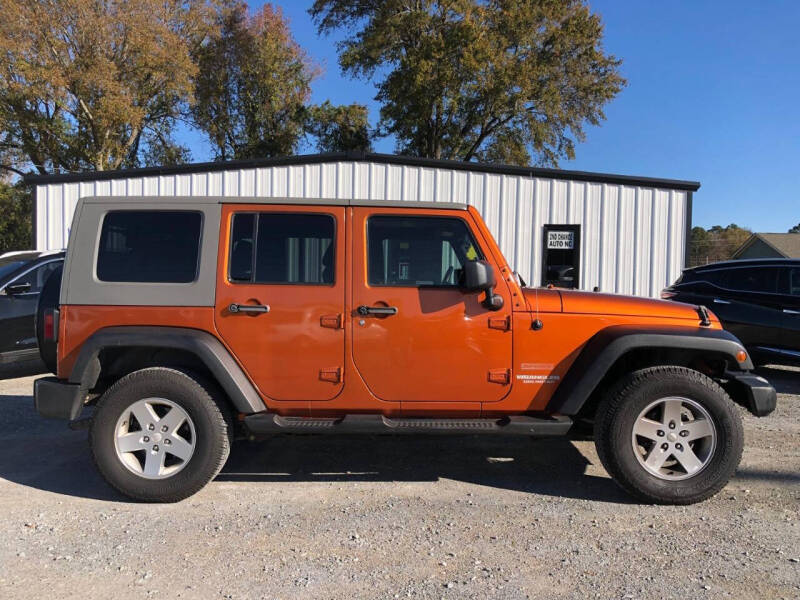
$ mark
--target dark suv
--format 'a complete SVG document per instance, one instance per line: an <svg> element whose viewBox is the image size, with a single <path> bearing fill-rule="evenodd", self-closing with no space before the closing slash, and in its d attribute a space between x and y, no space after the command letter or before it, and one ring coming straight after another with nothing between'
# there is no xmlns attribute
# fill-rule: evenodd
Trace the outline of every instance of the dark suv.
<svg viewBox="0 0 800 600"><path fill-rule="evenodd" d="M717 315L725 327L743 342L756 363L800 364L800 260L788 259L753 259L721 262L685 270L674 284L662 291L662 298L686 303L706 305Z"/></svg>

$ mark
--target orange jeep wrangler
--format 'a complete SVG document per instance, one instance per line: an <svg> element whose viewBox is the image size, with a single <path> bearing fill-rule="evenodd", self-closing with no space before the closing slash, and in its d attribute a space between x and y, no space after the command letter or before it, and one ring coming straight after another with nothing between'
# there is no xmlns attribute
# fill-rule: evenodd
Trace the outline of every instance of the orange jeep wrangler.
<svg viewBox="0 0 800 600"><path fill-rule="evenodd" d="M34 383L34 403L41 416L88 424L90 444L97 467L110 484L127 496L144 501L178 501L197 492L221 471L234 437L284 433L455 433L539 436L567 435L572 430L592 431L603 466L624 489L645 502L688 504L708 498L723 487L737 468L743 448L742 424L735 402L761 417L775 409L776 393L766 380L750 373L753 364L740 343L703 307L654 300L554 289L529 289L512 270L476 209L459 204L279 199L94 197L81 199L76 208L63 274L50 280L43 291L37 318L42 357L57 375ZM79 419L84 408L92 405L91 418Z"/></svg>

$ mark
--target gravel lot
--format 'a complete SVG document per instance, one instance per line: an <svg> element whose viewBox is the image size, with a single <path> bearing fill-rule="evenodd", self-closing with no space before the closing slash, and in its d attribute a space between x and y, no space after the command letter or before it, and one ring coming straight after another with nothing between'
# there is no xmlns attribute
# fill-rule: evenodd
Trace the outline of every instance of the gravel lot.
<svg viewBox="0 0 800 600"><path fill-rule="evenodd" d="M738 475L722 493L703 504L687 507L658 507L633 504L604 473L591 442L482 437L278 437L259 443L238 442L223 473L201 493L177 505L142 505L128 502L107 487L91 465L85 431L69 431L63 423L38 419L31 404L32 377L0 381L0 537L0 598L287 598L308 597L331 598L800 598L800 371L764 369L781 393L777 412L761 421L744 413L746 448Z"/></svg>

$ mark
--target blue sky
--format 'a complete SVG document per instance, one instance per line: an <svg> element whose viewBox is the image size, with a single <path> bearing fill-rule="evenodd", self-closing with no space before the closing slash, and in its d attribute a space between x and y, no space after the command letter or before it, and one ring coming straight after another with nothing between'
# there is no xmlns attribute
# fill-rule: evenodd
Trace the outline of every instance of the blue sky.
<svg viewBox="0 0 800 600"><path fill-rule="evenodd" d="M575 160L561 162L560 168L694 180L702 183L694 202L694 225L706 226L734 223L760 231L785 231L800 221L800 38L796 32L800 18L800 2L770 0L765 2L653 1L592 0L592 10L600 14L605 25L605 49L623 60L622 71L629 85L606 109L607 120L599 127L588 128L586 141L577 147ZM299 0L279 2L297 40L324 72L313 84L313 102L368 103L374 126L379 107L372 99L376 91L371 83L342 77L338 67L334 37L318 37L306 10L311 3ZM196 161L210 159L209 149L198 136L186 133ZM374 147L380 152L393 152L393 140L379 140ZM251 1L253 8L263 3Z"/></svg>

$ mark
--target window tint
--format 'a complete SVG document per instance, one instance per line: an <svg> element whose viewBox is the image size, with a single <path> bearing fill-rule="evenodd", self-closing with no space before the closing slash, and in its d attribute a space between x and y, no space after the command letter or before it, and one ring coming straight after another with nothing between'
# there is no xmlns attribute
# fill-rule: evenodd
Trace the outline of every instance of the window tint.
<svg viewBox="0 0 800 600"><path fill-rule="evenodd" d="M202 221L202 213L190 211L115 211L107 214L104 219L101 233L97 265L97 277L102 281L117 282L187 283L197 278Z"/></svg>
<svg viewBox="0 0 800 600"><path fill-rule="evenodd" d="M12 281L11 284L14 285L29 283L31 287L26 293L37 294L40 292L51 273L62 264L61 261L52 261L54 262L45 263Z"/></svg>
<svg viewBox="0 0 800 600"><path fill-rule="evenodd" d="M0 261L0 278L4 277L12 273L19 268L24 265L28 261L22 260L16 261Z"/></svg>
<svg viewBox="0 0 800 600"><path fill-rule="evenodd" d="M381 217L371 217L368 222L368 281L370 285L407 286L457 286L463 263L483 258L464 221L454 218L424 217Z"/></svg>
<svg viewBox="0 0 800 600"><path fill-rule="evenodd" d="M796 296L800 296L800 268L790 268L789 271L789 294Z"/></svg>
<svg viewBox="0 0 800 600"><path fill-rule="evenodd" d="M749 268L734 268L719 272L724 274L721 286L731 290L755 292L773 293L777 293L779 269L771 267L753 267Z"/></svg>
<svg viewBox="0 0 800 600"><path fill-rule="evenodd" d="M229 276L231 281L273 284L330 284L334 283L335 255L334 239L335 221L330 215L284 213L240 213L234 215L231 233L230 262Z"/></svg>

